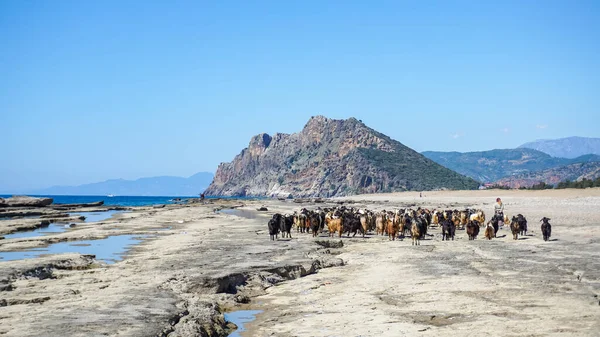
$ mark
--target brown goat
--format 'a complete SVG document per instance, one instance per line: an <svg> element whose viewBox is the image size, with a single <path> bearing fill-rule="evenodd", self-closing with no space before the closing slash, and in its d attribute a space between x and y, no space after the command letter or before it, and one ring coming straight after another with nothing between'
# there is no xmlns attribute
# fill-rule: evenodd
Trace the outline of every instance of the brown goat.
<svg viewBox="0 0 600 337"><path fill-rule="evenodd" d="M379 235L379 234L384 235L385 227L387 223L387 214L384 212L380 212L382 213L377 214L376 219L376 234Z"/></svg>
<svg viewBox="0 0 600 337"><path fill-rule="evenodd" d="M389 240L391 240L395 241L396 236L398 235L399 227L399 222L396 222L394 218L394 220L390 219L387 219L387 231Z"/></svg>
<svg viewBox="0 0 600 337"><path fill-rule="evenodd" d="M465 227L461 227L461 223L460 216L459 214L453 214L451 220L455 227L463 229Z"/></svg>
<svg viewBox="0 0 600 337"><path fill-rule="evenodd" d="M406 226L405 218L402 216L399 222L398 231L399 234L403 237L406 230Z"/></svg>
<svg viewBox="0 0 600 337"><path fill-rule="evenodd" d="M510 224L510 227L513 237L514 240L518 240L518 234L519 234L521 230L519 222L517 217L515 216L514 215Z"/></svg>
<svg viewBox="0 0 600 337"><path fill-rule="evenodd" d="M369 219L367 214L364 214L360 215L360 222L363 229L363 236L364 238L364 234L367 233L367 232L369 228Z"/></svg>
<svg viewBox="0 0 600 337"><path fill-rule="evenodd" d="M412 245L420 245L420 241L421 233L419 225L418 222L413 220L412 222L411 229Z"/></svg>
<svg viewBox="0 0 600 337"><path fill-rule="evenodd" d="M485 213L481 210L476 210L475 213L471 214L469 218L469 220L473 220L478 222L481 225L485 224Z"/></svg>
<svg viewBox="0 0 600 337"><path fill-rule="evenodd" d="M433 212L432 219L432 224L435 225L439 225L439 224L441 220L439 217L439 216L438 212Z"/></svg>
<svg viewBox="0 0 600 337"><path fill-rule="evenodd" d="M468 212L466 211L461 211L459 214L460 224L460 228L465 228L466 224L467 225L469 218Z"/></svg>
<svg viewBox="0 0 600 337"><path fill-rule="evenodd" d="M492 223L488 223L485 230L484 235L488 240L490 240L495 236L494 232L495 234L494 227L490 224Z"/></svg>
<svg viewBox="0 0 600 337"><path fill-rule="evenodd" d="M326 224L328 228L328 236L333 237L337 231L339 235L340 238L342 235L343 228L342 223L342 219L340 218L334 219L330 218L326 218Z"/></svg>
<svg viewBox="0 0 600 337"><path fill-rule="evenodd" d="M296 220L296 224L297 232L304 232L306 227L307 215L303 213L301 213L297 215L295 219Z"/></svg>

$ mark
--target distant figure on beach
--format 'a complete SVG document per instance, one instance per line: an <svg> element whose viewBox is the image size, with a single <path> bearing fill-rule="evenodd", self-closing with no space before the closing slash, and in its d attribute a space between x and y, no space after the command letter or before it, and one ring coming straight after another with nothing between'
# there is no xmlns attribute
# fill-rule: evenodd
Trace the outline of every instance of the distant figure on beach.
<svg viewBox="0 0 600 337"><path fill-rule="evenodd" d="M205 198L205 195L206 194L202 193L200 195L200 199L202 202Z"/></svg>
<svg viewBox="0 0 600 337"><path fill-rule="evenodd" d="M422 198L422 192L420 192L420 198Z"/></svg>

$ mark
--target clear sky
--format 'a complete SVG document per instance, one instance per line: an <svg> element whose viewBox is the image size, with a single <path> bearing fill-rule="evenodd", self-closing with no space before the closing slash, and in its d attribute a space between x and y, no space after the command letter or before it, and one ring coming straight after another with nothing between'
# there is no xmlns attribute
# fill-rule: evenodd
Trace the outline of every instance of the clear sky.
<svg viewBox="0 0 600 337"><path fill-rule="evenodd" d="M0 132L2 139L0 166L0 192L92 182L113 178L134 178L158 175L188 176L200 171L215 171L219 162L231 160L257 133L299 132L312 114L338 118L353 117L417 150L468 151L515 147L530 140L571 136L600 137L600 1L190 1L54 1L0 0Z"/></svg>

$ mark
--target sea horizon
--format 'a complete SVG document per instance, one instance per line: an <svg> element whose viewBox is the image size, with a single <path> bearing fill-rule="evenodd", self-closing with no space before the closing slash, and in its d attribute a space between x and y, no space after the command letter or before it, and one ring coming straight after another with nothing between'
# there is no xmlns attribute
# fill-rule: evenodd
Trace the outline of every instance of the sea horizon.
<svg viewBox="0 0 600 337"><path fill-rule="evenodd" d="M136 206L147 206L165 204L172 204L178 202L178 199L199 199L199 196L127 196L116 195L112 196L102 195L54 195L32 194L0 194L0 198L9 198L15 196L24 196L50 198L53 198L53 204L79 204L103 201L105 206L127 206L131 207ZM206 196L205 199L263 199L260 197L225 196L224 196Z"/></svg>

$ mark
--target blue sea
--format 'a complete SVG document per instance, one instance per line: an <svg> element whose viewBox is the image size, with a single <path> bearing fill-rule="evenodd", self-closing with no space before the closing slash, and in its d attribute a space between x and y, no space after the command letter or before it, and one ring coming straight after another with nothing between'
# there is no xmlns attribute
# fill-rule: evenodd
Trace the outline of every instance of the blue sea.
<svg viewBox="0 0 600 337"><path fill-rule="evenodd" d="M109 197L105 195L103 196L79 196L57 195L29 195L35 197L48 197L54 199L54 204L68 204L89 203L93 202L104 201L104 205L109 206L122 206L126 207L135 206L148 206L160 204L169 204L176 203L175 199L179 199L184 200L190 198L199 198L197 197L167 196L119 196ZM6 198L11 197L11 195L0 195L1 198ZM244 197L239 197L239 199L251 199ZM231 197L223 197L226 198L233 198Z"/></svg>

